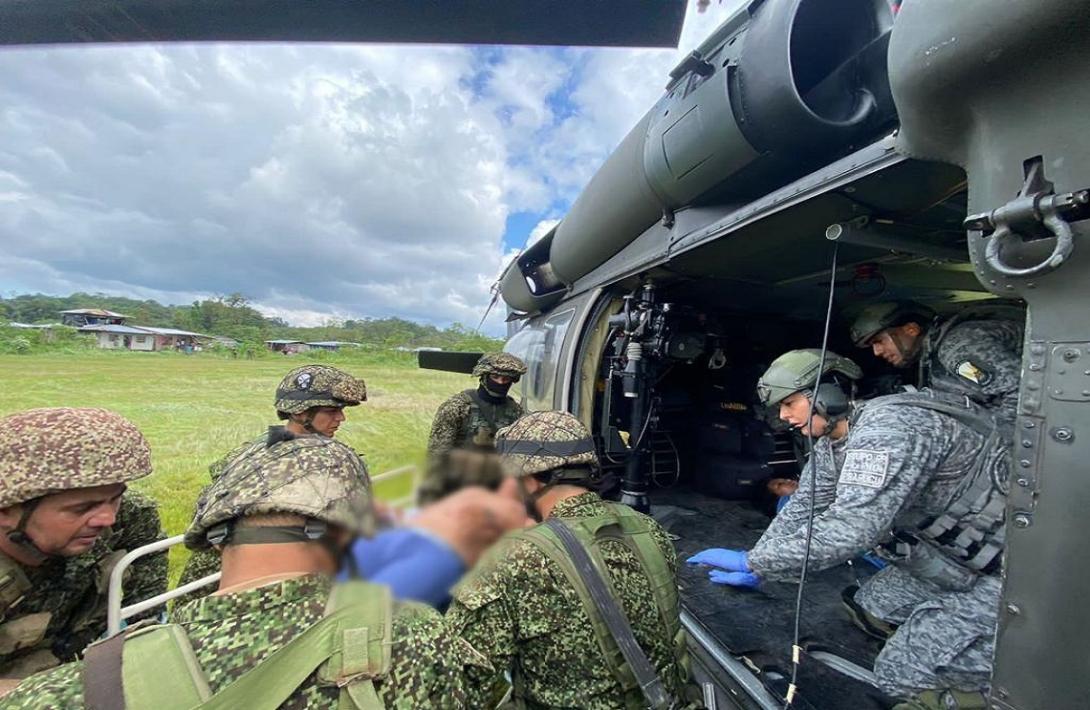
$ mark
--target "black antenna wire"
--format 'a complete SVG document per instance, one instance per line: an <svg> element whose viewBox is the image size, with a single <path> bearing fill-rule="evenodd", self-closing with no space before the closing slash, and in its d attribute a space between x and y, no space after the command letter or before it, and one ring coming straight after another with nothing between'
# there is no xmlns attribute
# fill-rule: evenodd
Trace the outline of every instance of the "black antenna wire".
<svg viewBox="0 0 1090 710"><path fill-rule="evenodd" d="M816 380L814 382L807 419L807 445L809 457L807 471L811 492L808 510L804 556L796 600L792 649L792 666L791 677L786 696L784 708L790 708L797 692L797 683L802 651L800 645L802 604L811 551L816 497L816 459L814 450L813 419L817 397L816 393L823 373L827 354L828 341L833 311L836 281L839 241L833 241L833 247L830 271L829 293Z"/></svg>

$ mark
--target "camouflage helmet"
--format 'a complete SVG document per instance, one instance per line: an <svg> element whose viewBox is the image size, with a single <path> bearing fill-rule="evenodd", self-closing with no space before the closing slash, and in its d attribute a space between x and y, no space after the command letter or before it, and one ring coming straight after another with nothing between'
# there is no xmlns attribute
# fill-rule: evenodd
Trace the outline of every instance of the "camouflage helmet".
<svg viewBox="0 0 1090 710"><path fill-rule="evenodd" d="M484 354L479 360L472 371L472 376L481 377L488 375L507 376L517 382L527 369L525 363L517 357L511 354L503 352Z"/></svg>
<svg viewBox="0 0 1090 710"><path fill-rule="evenodd" d="M825 355L824 366L819 374L819 366L821 362L821 351L817 349L800 349L789 351L775 359L758 381L757 392L761 403L766 406L775 406L795 392L813 390L823 376L834 372L853 380L861 379L863 373L860 367L851 360L828 350Z"/></svg>
<svg viewBox="0 0 1090 710"><path fill-rule="evenodd" d="M128 482L148 475L152 472L150 451L147 441L135 425L119 414L104 409L63 407L34 409L10 415L0 420L0 508L33 500L45 495L68 490Z"/></svg>
<svg viewBox="0 0 1090 710"><path fill-rule="evenodd" d="M330 366L313 364L296 368L288 373L277 388L275 400L275 407L278 412L289 414L300 414L311 408L323 406L334 407L356 406L367 399L364 382L341 370Z"/></svg>
<svg viewBox="0 0 1090 710"><path fill-rule="evenodd" d="M884 330L900 323L915 320L924 330L936 314L931 309L915 301L893 301L870 304L862 310L850 326L850 335L853 342L859 348L867 347L871 339Z"/></svg>
<svg viewBox="0 0 1090 710"><path fill-rule="evenodd" d="M364 462L353 449L331 438L314 435L305 435L275 442L262 451L233 460L217 480L203 492L197 503L194 519L185 534L185 544L192 549L208 548L208 532L219 525L243 517L266 514L292 514L338 526L358 535L368 535L372 532L374 518L370 480Z"/></svg>
<svg viewBox="0 0 1090 710"><path fill-rule="evenodd" d="M574 415L561 411L545 411L527 414L496 433L496 449L511 474L518 477L528 476L562 467L573 467L586 466L596 472L599 465L593 440L585 426Z"/></svg>

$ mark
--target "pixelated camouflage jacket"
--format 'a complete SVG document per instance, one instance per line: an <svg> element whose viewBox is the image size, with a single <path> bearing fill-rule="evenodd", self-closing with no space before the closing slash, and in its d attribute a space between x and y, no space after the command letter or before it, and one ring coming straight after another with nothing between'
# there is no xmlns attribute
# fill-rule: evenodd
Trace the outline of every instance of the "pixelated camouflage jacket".
<svg viewBox="0 0 1090 710"><path fill-rule="evenodd" d="M122 497L114 526L97 540L89 551L75 557L51 558L39 567L22 567L32 590L7 611L0 629L0 677L20 677L77 657L87 645L106 632L106 598L109 571L120 557L128 551L164 538L157 506L153 501L138 492L129 490ZM165 552L143 557L130 566L124 577L123 606L166 592L167 584L167 558ZM28 625L37 626L44 621L48 617L43 633L26 633Z"/></svg>
<svg viewBox="0 0 1090 710"><path fill-rule="evenodd" d="M599 646L588 612L560 567L530 541L508 537L496 545L456 589L447 616L449 627L490 659L494 672L485 675L473 669L469 675L471 707L484 707L504 684L503 672L510 670L515 681L515 694L527 707L623 709L623 693ZM686 678L663 624L646 576L635 555L620 541L605 540L600 546L614 587L640 646L647 654L671 694L681 698ZM609 509L597 495L589 492L557 502L551 514L558 518L608 515ZM676 573L677 557L666 532L650 517L646 518L653 538L664 554L671 572Z"/></svg>
<svg viewBox="0 0 1090 710"><path fill-rule="evenodd" d="M171 621L184 628L212 692L217 692L322 619L332 583L327 577L310 575L221 596L212 596L174 610ZM467 668L487 669L487 661L464 641L449 632L437 611L419 604L395 603L392 627L392 663L389 673L375 685L387 709L438 709L474 707L466 704L465 678ZM82 663L72 663L29 679L0 701L0 707L8 710L82 707ZM335 686L321 686L313 674L279 707L283 710L338 707L339 689Z"/></svg>
<svg viewBox="0 0 1090 710"><path fill-rule="evenodd" d="M492 438L498 430L511 424L525 414L523 408L509 396L503 404L479 406L469 392L465 391L455 395L442 404L435 415L428 443L429 464L418 488L418 496L421 504L431 502L468 485L484 485L489 488L497 484L496 480L477 480L457 475L449 468L438 465L443 454L455 448L486 449L474 440L479 426L489 430ZM495 440L490 437L489 445Z"/></svg>
<svg viewBox="0 0 1090 710"><path fill-rule="evenodd" d="M779 538L791 535L804 528L808 519L812 497L815 516L819 515L831 505L836 496L837 474L843 461L846 438L835 441L826 436L814 440L814 451L800 472L799 487L775 517L753 548L760 556L760 550L774 548ZM812 475L816 485L811 485Z"/></svg>
<svg viewBox="0 0 1090 710"><path fill-rule="evenodd" d="M508 396L502 404L486 403L480 406L471 394L472 389L455 394L439 407L434 418L428 444L428 455L435 456L455 447L468 447L474 445L474 437L477 433L472 425L478 419L490 427L492 436L500 429L513 423L525 413L520 404Z"/></svg>
<svg viewBox="0 0 1090 710"><path fill-rule="evenodd" d="M928 342L931 351L922 357L920 387L929 387L937 392L966 393L995 413L1001 422L1010 425L1015 419L1022 364L1021 352L1024 330L1022 324L1003 319L987 320L968 320L952 325L935 347Z"/></svg>
<svg viewBox="0 0 1090 710"><path fill-rule="evenodd" d="M870 399L853 420L846 442L833 502L814 519L809 569L826 569L874 548L898 524L914 521L942 513L954 497L963 478L971 472L983 451L985 436L953 418L922 407L887 403L900 395ZM750 551L748 561L755 573L767 579L795 579L801 571L806 547L805 527L770 544Z"/></svg>

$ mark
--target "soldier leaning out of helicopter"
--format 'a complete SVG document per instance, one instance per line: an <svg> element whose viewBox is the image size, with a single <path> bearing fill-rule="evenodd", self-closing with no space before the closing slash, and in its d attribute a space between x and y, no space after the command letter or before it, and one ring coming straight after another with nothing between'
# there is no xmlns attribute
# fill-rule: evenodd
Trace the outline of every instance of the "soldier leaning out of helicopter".
<svg viewBox="0 0 1090 710"><path fill-rule="evenodd" d="M999 567L1003 544L1005 494L1001 485L1009 463L1009 447L988 411L963 395L929 389L875 398L856 408L851 400L851 382L862 374L854 363L835 354L811 350L795 350L778 357L759 380L758 393L763 405L779 407L779 417L815 440L813 460L816 496L812 533L808 537L806 526L774 525L752 550L705 549L687 561L712 566L711 582L753 588L763 580L797 580L808 546L811 569L829 568L877 547L891 564L865 583L850 601L870 632L890 634L873 667L880 689L903 701L897 708L983 708L991 670L1000 588ZM783 511L791 517L795 505L789 504Z"/></svg>

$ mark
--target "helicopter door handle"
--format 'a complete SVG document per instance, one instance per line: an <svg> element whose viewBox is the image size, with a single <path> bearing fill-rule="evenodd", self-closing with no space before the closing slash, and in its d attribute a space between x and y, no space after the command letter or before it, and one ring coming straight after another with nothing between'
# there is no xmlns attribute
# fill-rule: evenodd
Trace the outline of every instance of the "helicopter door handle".
<svg viewBox="0 0 1090 710"><path fill-rule="evenodd" d="M1021 195L993 211L968 217L962 225L968 230L986 231L994 230L986 239L984 258L989 267L1000 274L1010 277L1028 277L1042 275L1055 270L1069 258L1074 249L1074 233L1066 216L1071 216L1077 219L1084 217L1090 204L1090 190L1081 190L1060 195ZM1021 241L1019 231L1030 225L1043 225L1056 240L1050 255L1037 264L1022 268L1012 266L1004 261L1003 251Z"/></svg>

